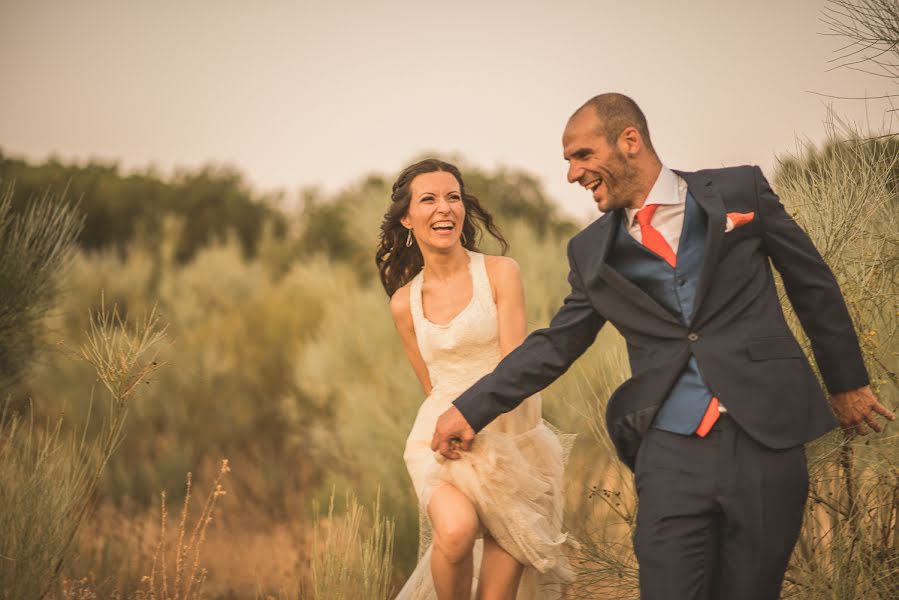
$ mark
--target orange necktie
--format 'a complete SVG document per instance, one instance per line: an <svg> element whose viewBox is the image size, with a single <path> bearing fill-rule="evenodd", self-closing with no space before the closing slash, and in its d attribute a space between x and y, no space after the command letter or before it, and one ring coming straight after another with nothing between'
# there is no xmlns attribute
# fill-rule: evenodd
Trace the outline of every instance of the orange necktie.
<svg viewBox="0 0 899 600"><path fill-rule="evenodd" d="M648 204L636 212L636 219L639 224L641 231L642 242L647 248L661 257L672 267L676 267L676 255L661 233L650 224L654 214L658 208L659 204ZM719 417L719 401L713 396L702 419L695 432L699 437L705 437Z"/></svg>
<svg viewBox="0 0 899 600"><path fill-rule="evenodd" d="M676 267L676 255L660 232L649 224L659 206L657 203L643 206L636 214L636 219L639 224L641 231L642 243L649 249L664 259L672 267Z"/></svg>

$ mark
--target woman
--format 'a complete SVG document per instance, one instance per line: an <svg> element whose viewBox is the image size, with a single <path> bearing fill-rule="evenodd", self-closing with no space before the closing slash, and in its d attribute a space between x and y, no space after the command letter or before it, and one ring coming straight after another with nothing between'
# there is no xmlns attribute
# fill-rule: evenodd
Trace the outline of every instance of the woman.
<svg viewBox="0 0 899 600"><path fill-rule="evenodd" d="M572 436L558 436L542 422L540 396L533 396L486 427L459 460L445 461L429 448L437 418L461 392L493 369L500 359L523 341L527 330L523 288L517 264L510 258L476 253L476 244L483 227L507 249L506 242L476 198L466 192L457 167L435 159L427 159L407 167L393 185L392 204L383 221L376 262L406 354L426 394L407 441L404 458L418 496L422 527L419 564L397 598L454 600L471 598L475 590L480 600L557 597L558 582L572 578L563 550L567 536L561 532L563 465Z"/></svg>

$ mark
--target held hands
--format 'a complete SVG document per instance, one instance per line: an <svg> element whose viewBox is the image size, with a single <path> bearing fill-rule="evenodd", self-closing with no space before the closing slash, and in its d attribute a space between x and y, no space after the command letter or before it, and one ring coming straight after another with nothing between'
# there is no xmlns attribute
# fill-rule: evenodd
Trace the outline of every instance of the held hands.
<svg viewBox="0 0 899 600"><path fill-rule="evenodd" d="M896 416L879 402L868 385L855 390L831 395L830 400L831 406L843 429L848 435L866 435L869 427L876 432L881 432L884 426L874 416L875 411L889 421L895 421Z"/></svg>
<svg viewBox="0 0 899 600"><path fill-rule="evenodd" d="M475 432L465 419L461 412L454 406L452 406L440 416L437 422L431 445L432 451L437 451L447 459L455 460L461 457L458 450L469 450L475 437Z"/></svg>

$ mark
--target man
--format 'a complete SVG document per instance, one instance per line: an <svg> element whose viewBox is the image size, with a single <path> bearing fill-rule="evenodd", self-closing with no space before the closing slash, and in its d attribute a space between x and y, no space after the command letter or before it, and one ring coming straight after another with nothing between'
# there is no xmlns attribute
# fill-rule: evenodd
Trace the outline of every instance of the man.
<svg viewBox="0 0 899 600"><path fill-rule="evenodd" d="M603 215L569 241L570 293L548 327L534 332L492 372L466 391L438 421L432 447L451 460L470 447L476 431L559 377L591 345L603 324L610 321L626 339L632 375L609 399L606 422L620 458L634 471L639 504L634 545L640 568L641 596L645 599L776 599L801 525L808 484L803 444L830 430L836 423L810 366L783 319L770 265L779 271L789 297L808 336L831 397L831 404L846 431L882 430L875 413L895 419L873 396L852 324L835 279L805 233L791 219L756 166L680 173L665 168L653 149L645 117L634 101L620 94L603 94L588 101L569 118L562 140L569 180L589 190Z"/></svg>

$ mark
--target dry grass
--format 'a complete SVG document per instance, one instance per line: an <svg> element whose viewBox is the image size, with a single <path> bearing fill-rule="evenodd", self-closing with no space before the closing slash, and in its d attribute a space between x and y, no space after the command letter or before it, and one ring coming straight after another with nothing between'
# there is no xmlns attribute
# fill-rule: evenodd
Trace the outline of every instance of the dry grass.
<svg viewBox="0 0 899 600"><path fill-rule="evenodd" d="M160 525L159 538L153 558L150 575L144 577L142 581L145 585L144 589L135 596L136 600L200 600L208 571L200 565L201 554L213 516L213 512L220 497L226 495L221 483L223 477L230 471L227 460L223 460L218 475L213 483L212 490L207 497L200 514L192 527L188 527L188 516L190 505L192 488L191 473L187 477L186 492L177 531L177 542L172 550L174 554L173 565L168 564L167 559L168 548L166 530L168 517L165 492L161 492ZM173 576L169 577L169 571L173 571Z"/></svg>
<svg viewBox="0 0 899 600"><path fill-rule="evenodd" d="M35 427L33 421L5 409L0 420L0 502L5 507L0 516L0 557L0 598L42 598L51 592L75 552L76 537L95 501L101 475L121 441L127 410L139 385L148 381L161 365L157 360L158 347L164 339L164 328L160 328L153 313L133 326L124 325L115 309L108 311L104 307L92 315L86 341L77 351L77 355L93 367L97 378L109 390L108 404L97 436L92 438L64 429L62 417L44 428Z"/></svg>
<svg viewBox="0 0 899 600"><path fill-rule="evenodd" d="M837 277L856 327L871 380L871 386L883 404L895 411L899 402L897 374L897 334L899 330L899 200L896 187L899 158L894 139L863 140L856 132L843 130L843 141L832 142L826 150L803 147L805 169L783 168L777 181L786 206L815 242ZM890 424L886 433L852 439L837 431L809 445L810 491L806 520L786 578L783 597L801 599L892 599L899 593L899 536L895 535L899 524L899 438ZM809 352L809 341L803 337L795 315L788 311L788 320Z"/></svg>
<svg viewBox="0 0 899 600"><path fill-rule="evenodd" d="M160 494L159 528L150 565L150 573L141 577L140 588L133 592L124 594L119 588L112 589L110 595L117 598L128 598L132 600L199 600L204 597L204 587L209 572L201 564L201 555L218 501L226 493L222 485L223 477L231 471L227 460L223 460L218 474L199 514L191 527L188 518L192 494L192 477L189 472L187 476L186 491L176 533L177 540L173 548L169 549L168 514L165 491ZM92 600L103 596L95 576L91 575L77 579L63 578L59 597L66 600Z"/></svg>
<svg viewBox="0 0 899 600"><path fill-rule="evenodd" d="M342 600L350 598L357 600L387 600L393 596L392 574L394 520L382 514L378 496L373 504L368 516L353 495L345 498L345 510L340 514L335 514L335 496L332 490L327 516L323 518L316 514L313 535L309 582L304 585L300 597L318 600Z"/></svg>

